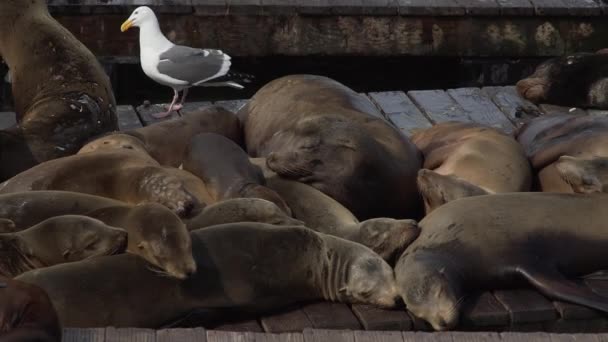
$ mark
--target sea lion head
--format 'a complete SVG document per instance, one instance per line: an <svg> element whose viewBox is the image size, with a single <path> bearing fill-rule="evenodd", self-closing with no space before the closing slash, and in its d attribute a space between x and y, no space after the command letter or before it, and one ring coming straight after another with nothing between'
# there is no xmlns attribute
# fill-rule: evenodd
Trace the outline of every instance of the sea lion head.
<svg viewBox="0 0 608 342"><path fill-rule="evenodd" d="M486 191L470 183L450 175L443 175L428 169L422 169L418 170L417 183L419 191L424 200L425 208L427 214L443 204L461 198L487 194Z"/></svg>
<svg viewBox="0 0 608 342"><path fill-rule="evenodd" d="M144 153L147 154L147 151L143 142L133 135L121 133L112 133L93 140L84 145L77 153L78 154L93 152L101 150L126 149Z"/></svg>
<svg viewBox="0 0 608 342"><path fill-rule="evenodd" d="M386 261L394 260L410 244L416 239L420 232L420 230L415 220L406 219L378 218L373 218L359 223L359 242L369 247Z"/></svg>
<svg viewBox="0 0 608 342"><path fill-rule="evenodd" d="M458 283L452 280L445 267L440 266L430 258L423 259L417 255L411 255L407 257L402 256L395 267L396 279L401 296L408 310L416 316L427 321L437 331L448 330L458 325L460 305L463 297L459 297L455 287Z"/></svg>
<svg viewBox="0 0 608 342"><path fill-rule="evenodd" d="M540 64L532 75L517 82L515 87L517 92L524 98L534 103L539 103L546 99L551 83L550 77L556 65L556 59L550 59Z"/></svg>
<svg viewBox="0 0 608 342"><path fill-rule="evenodd" d="M372 304L380 307L389 308L395 307L399 299L393 269L381 258L370 250L364 251L362 249L362 253L357 253L353 255L354 260L348 265L345 283L342 287L338 289L339 299L346 302L354 302Z"/></svg>
<svg viewBox="0 0 608 342"><path fill-rule="evenodd" d="M109 226L97 219L79 215L63 215L47 219L28 229L15 233L24 243L32 254L44 264L49 265L83 260L91 257L111 255L123 252L127 244L127 234L125 230Z"/></svg>
<svg viewBox="0 0 608 342"><path fill-rule="evenodd" d="M162 205L155 203L147 203L135 206L130 212L127 220L129 236L129 251L139 255L152 264L160 268L173 277L180 279L184 279L196 272L196 264L193 257L190 235L185 225L176 214Z"/></svg>
<svg viewBox="0 0 608 342"><path fill-rule="evenodd" d="M571 186L572 190L576 193L593 193L608 192L608 158L604 157L581 158L563 155L555 163L556 168L561 178Z"/></svg>

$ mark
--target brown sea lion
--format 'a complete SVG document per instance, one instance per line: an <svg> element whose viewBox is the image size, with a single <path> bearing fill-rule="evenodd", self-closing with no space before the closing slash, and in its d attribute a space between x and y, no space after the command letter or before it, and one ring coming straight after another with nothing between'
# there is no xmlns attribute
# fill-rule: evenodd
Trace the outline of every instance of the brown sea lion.
<svg viewBox="0 0 608 342"><path fill-rule="evenodd" d="M428 322L437 330L446 330L458 325L460 306L464 297L474 291L529 284L550 298L569 302L608 312L608 299L593 292L588 288L576 284L571 279L608 268L608 231L604 225L608 218L605 208L608 204L608 195L598 194L592 196L579 194L529 193L509 193L469 197L450 202L436 209L420 222L421 234L404 252L395 266L396 279L403 299L409 311Z"/></svg>
<svg viewBox="0 0 608 342"><path fill-rule="evenodd" d="M100 208L84 214L85 215L100 220L107 224L125 229L128 233L128 242L127 251L140 256L151 264L156 266L160 269L150 269L161 274L166 274L179 279L184 279L196 272L196 265L192 255L192 247L190 235L185 225L178 216L162 205L154 203L148 203L134 206L123 205Z"/></svg>
<svg viewBox="0 0 608 342"><path fill-rule="evenodd" d="M534 103L547 103L565 106L586 108L590 107L608 109L608 66L608 55L601 50L596 53L578 53L552 58L540 64L532 75L517 82L516 89L520 95Z"/></svg>
<svg viewBox="0 0 608 342"><path fill-rule="evenodd" d="M75 153L85 141L96 135L117 130L116 105L109 79L94 55L67 30L51 17L44 0L2 0L0 4L0 54L9 67L15 109L18 125L6 131L0 131L0 180L6 179L41 162Z"/></svg>
<svg viewBox="0 0 608 342"><path fill-rule="evenodd" d="M248 155L236 143L221 135L210 133L202 133L193 137L188 146L183 163L183 169L202 179L215 202L233 198L261 198L273 202L290 216L292 212L282 198L274 191L265 186L265 179L261 170L250 162Z"/></svg>
<svg viewBox="0 0 608 342"><path fill-rule="evenodd" d="M189 112L180 118L160 122L140 128L107 135L94 140L83 146L79 153L93 152L101 149L116 148L132 149L146 152L163 166L179 167L183 160L189 143L192 137L200 133L215 133L223 136L237 144L242 146L242 132L239 121L235 114L221 107L215 106L207 106L193 112Z"/></svg>
<svg viewBox="0 0 608 342"><path fill-rule="evenodd" d="M123 230L108 225L99 220L84 216L76 215L63 215L47 219L27 229L14 233L8 233L0 234L0 276L13 277L30 270L54 265L62 263L79 261L87 258L122 253L126 247L127 241L127 233Z"/></svg>
<svg viewBox="0 0 608 342"><path fill-rule="evenodd" d="M214 225L239 222L258 222L276 225L303 226L304 222L293 218L289 216L274 203L260 198L236 198L222 201L205 207L202 212L189 220L185 220L188 230L193 230Z"/></svg>
<svg viewBox="0 0 608 342"><path fill-rule="evenodd" d="M45 291L36 286L4 277L0 277L0 340L3 342L28 342L32 341L43 342L60 342L62 339L62 329L58 318L57 313Z"/></svg>
<svg viewBox="0 0 608 342"><path fill-rule="evenodd" d="M58 312L61 322L68 327L100 327L107 326L126 327L157 327L174 320L196 309L213 309L230 308L258 312L281 308L296 302L323 298L332 301L373 304L384 307L393 307L398 299L392 268L375 253L362 245L300 227L281 227L259 223L233 223L191 231L194 255L198 271L190 278L182 281L160 276L147 268L143 259L127 254L93 259L31 271L19 276L18 280L39 286L47 291Z"/></svg>
<svg viewBox="0 0 608 342"><path fill-rule="evenodd" d="M445 122L437 124L430 128L416 132L411 138L414 144L420 149L424 156L423 168L418 173L417 184L423 198L427 214L439 206L457 198L497 193L530 191L532 178L530 164L521 145L510 136L494 128L471 122Z"/></svg>
<svg viewBox="0 0 608 342"><path fill-rule="evenodd" d="M520 128L517 133L517 139L524 148L534 168L538 173L538 183L541 190L545 192L603 192L605 180L608 176L606 166L608 162L608 118L597 116L557 115L536 118Z"/></svg>
<svg viewBox="0 0 608 342"><path fill-rule="evenodd" d="M188 172L174 168L160 166L156 161L147 155L132 150L122 149L79 154L48 161L31 168L0 184L0 194L34 190L56 190L71 191L111 198L133 204L152 202L163 204L181 216L187 217L195 211L199 209L211 200L202 181Z"/></svg>
<svg viewBox="0 0 608 342"><path fill-rule="evenodd" d="M418 216L421 203L416 186L416 175L421 163L420 153L413 144L394 127L383 119L377 108L365 97L337 82L326 77L311 75L290 75L275 80L262 87L238 113L243 126L247 151L253 157L267 157L268 167L282 176L311 185L344 205L361 220L376 217L409 218Z"/></svg>

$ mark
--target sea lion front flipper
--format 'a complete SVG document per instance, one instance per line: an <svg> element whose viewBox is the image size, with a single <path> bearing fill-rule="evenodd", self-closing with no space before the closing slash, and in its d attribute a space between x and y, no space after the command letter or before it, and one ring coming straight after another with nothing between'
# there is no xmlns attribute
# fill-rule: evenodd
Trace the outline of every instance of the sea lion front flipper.
<svg viewBox="0 0 608 342"><path fill-rule="evenodd" d="M8 219L0 218L0 233L12 233L17 231L16 225L15 224L12 220Z"/></svg>
<svg viewBox="0 0 608 342"><path fill-rule="evenodd" d="M516 271L524 277L541 292L547 296L585 306L608 313L608 297L600 296L588 288L578 284L566 278L559 272L555 269L551 267L532 267L526 266L523 268L519 267Z"/></svg>

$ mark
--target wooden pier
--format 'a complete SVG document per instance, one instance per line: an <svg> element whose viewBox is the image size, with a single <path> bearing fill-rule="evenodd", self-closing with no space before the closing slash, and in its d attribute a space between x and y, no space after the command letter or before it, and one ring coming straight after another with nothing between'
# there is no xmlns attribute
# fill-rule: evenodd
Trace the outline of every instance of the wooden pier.
<svg viewBox="0 0 608 342"><path fill-rule="evenodd" d="M66 341L205 341L205 335L208 341L320 341L428 341L482 341L498 339L512 340L523 335L500 334L435 334L431 335L400 333L404 331L431 331L429 325L415 318L405 310L383 310L365 305L350 305L338 303L319 302L300 306L291 310L247 320L227 323L210 330L203 329L166 331L144 330L102 329L66 330ZM608 111L587 110L546 105L536 106L518 96L513 86L505 87L463 88L443 90L372 92L364 95L379 108L384 118L396 126L403 134L408 135L415 129L429 127L435 123L451 120L472 121L500 128L506 132L511 132L524 121L536 116L563 113L574 113L582 115L608 115ZM458 331L474 331L578 333L595 333L608 332L608 316L591 309L559 301L552 301L533 289L495 290L467 298ZM157 122L150 114L164 110L160 105L143 105L135 107L122 105L118 107L120 130L132 129ZM569 335L551 335L536 333L529 335L544 341L608 341L608 335L593 335L589 338ZM585 279L581 281L599 294L608 296L608 277L603 279ZM214 103L236 112L247 100L219 101ZM183 111L173 114L169 119L184 115L211 102L187 103ZM14 113L0 113L0 129L14 124ZM180 326L191 326L197 325L195 317ZM295 332L291 335L268 335L252 333L282 333ZM364 331L392 331L378 336ZM226 330L248 333L223 334ZM345 330L340 332L324 331L324 329ZM526 336L525 340L537 340ZM319 339L324 336L331 339Z"/></svg>

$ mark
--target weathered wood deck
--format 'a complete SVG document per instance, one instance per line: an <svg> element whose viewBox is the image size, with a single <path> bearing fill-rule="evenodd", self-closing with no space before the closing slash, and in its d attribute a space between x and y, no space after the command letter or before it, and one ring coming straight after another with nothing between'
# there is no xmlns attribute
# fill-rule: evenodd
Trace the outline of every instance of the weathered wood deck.
<svg viewBox="0 0 608 342"><path fill-rule="evenodd" d="M389 56L402 55L477 56L550 56L577 51L590 51L605 47L605 37L608 32L608 3L601 0L136 0L48 0L51 13L98 56L133 57L137 55L137 29L121 34L119 27L136 5L151 5L161 16L161 26L175 42L205 47L221 48L234 56L259 56L282 55L297 56L320 55L346 55Z"/></svg>
<svg viewBox="0 0 608 342"><path fill-rule="evenodd" d="M296 309L243 321L227 323L213 329L220 330L276 333L295 332L299 334L270 337L264 335L240 334L224 335L220 332L199 330L160 331L146 330L121 330L107 329L67 330L66 341L183 341L193 341L206 334L208 341L303 341L324 340L319 337L334 333L305 329L347 329L353 331L336 333L329 341L382 341L439 340L452 341L469 340L484 341L499 336L495 334L473 335L448 334L426 335L391 333L380 336L368 335L360 331L429 331L430 327L403 310L382 310L364 305L351 305L336 303L320 302L301 306ZM498 127L509 133L526 119L539 115L572 112L584 115L608 115L608 111L574 109L547 105L536 106L520 98L513 87L486 87L441 90L374 92L364 95L381 110L384 118L392 123L406 135L418 128L429 127L435 123L449 120L472 121ZM569 333L586 333L608 332L608 316L591 309L572 304L550 300L536 291L529 289L488 291L466 300L459 331L539 331ZM162 110L160 106L154 105L133 107L123 105L118 108L120 130L126 130L157 122L150 114ZM599 294L608 295L608 279L585 279L584 283ZM556 341L567 340L588 341L582 337L564 337L560 335L536 335L539 339ZM14 124L14 113L0 113L0 129ZM212 103L208 102L188 103L180 114L174 113L173 118ZM245 104L246 100L214 102L234 111ZM597 335L588 339L595 341L608 341L608 335ZM511 340L520 335L500 334L501 339Z"/></svg>

